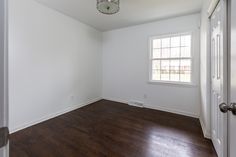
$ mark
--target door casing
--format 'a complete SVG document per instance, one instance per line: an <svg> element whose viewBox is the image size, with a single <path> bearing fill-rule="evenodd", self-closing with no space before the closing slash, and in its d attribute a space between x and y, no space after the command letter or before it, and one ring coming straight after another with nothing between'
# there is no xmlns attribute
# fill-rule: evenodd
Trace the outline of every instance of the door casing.
<svg viewBox="0 0 236 157"><path fill-rule="evenodd" d="M0 0L0 57L1 55L0 60L0 87L1 85L0 94L0 127L8 127L8 0ZM9 147L8 145L0 149L0 157L8 157L9 155Z"/></svg>
<svg viewBox="0 0 236 157"><path fill-rule="evenodd" d="M229 57L228 55L229 61L229 80L228 78L229 86L229 90L228 105L236 102L236 75L235 68L236 62L235 58L236 54L236 44L235 46L236 38L236 13L236 0L229 0L228 9L228 29L229 39L228 37ZM236 155L236 148L235 150L236 144L236 116L229 112L228 115L228 156L231 157L235 157Z"/></svg>

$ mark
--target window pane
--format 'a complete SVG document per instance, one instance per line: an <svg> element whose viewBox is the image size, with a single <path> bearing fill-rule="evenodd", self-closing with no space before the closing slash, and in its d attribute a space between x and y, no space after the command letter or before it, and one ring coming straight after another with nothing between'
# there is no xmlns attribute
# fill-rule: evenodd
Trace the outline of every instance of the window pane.
<svg viewBox="0 0 236 157"><path fill-rule="evenodd" d="M164 48L163 47L162 52L161 58L169 58L170 56L170 48Z"/></svg>
<svg viewBox="0 0 236 157"><path fill-rule="evenodd" d="M181 82L191 82L191 72L189 71L184 71L182 72L184 73L180 74L180 78Z"/></svg>
<svg viewBox="0 0 236 157"><path fill-rule="evenodd" d="M170 63L170 80L173 81L179 81L179 76L180 78L179 73L180 73L179 69L180 65L180 61L178 60L171 60Z"/></svg>
<svg viewBox="0 0 236 157"><path fill-rule="evenodd" d="M186 36L181 36L181 46L186 46L190 47L191 45L191 35L184 35Z"/></svg>
<svg viewBox="0 0 236 157"><path fill-rule="evenodd" d="M152 63L152 69L155 70L160 70L161 69L160 64L160 60L154 60Z"/></svg>
<svg viewBox="0 0 236 157"><path fill-rule="evenodd" d="M161 80L169 81L169 68L170 64L169 66L170 61L168 60L164 60L162 61L161 62Z"/></svg>
<svg viewBox="0 0 236 157"><path fill-rule="evenodd" d="M176 35L152 40L152 48L151 46L152 54L151 58L152 63L151 68L151 79L155 81L164 81L183 82L190 83L192 79L191 77L192 73L192 56L191 51L192 43L191 34L187 35L181 35L177 36Z"/></svg>
<svg viewBox="0 0 236 157"><path fill-rule="evenodd" d="M163 38L161 42L162 42L162 48L167 48L168 47L169 49L170 45L170 38Z"/></svg>
<svg viewBox="0 0 236 157"><path fill-rule="evenodd" d="M153 41L153 48L161 48L161 39L156 39L154 40Z"/></svg>
<svg viewBox="0 0 236 157"><path fill-rule="evenodd" d="M160 58L161 56L161 49L153 49L153 56L151 57L156 58Z"/></svg>
<svg viewBox="0 0 236 157"><path fill-rule="evenodd" d="M181 47L181 57L191 57L191 52L190 47Z"/></svg>
<svg viewBox="0 0 236 157"><path fill-rule="evenodd" d="M156 81L160 80L160 70L152 70L152 80Z"/></svg>
<svg viewBox="0 0 236 157"><path fill-rule="evenodd" d="M180 45L180 37L172 37L171 40L171 47L179 47Z"/></svg>
<svg viewBox="0 0 236 157"><path fill-rule="evenodd" d="M174 58L179 58L180 56L180 48L179 47L177 48L171 48L171 56L169 57Z"/></svg>
<svg viewBox="0 0 236 157"><path fill-rule="evenodd" d="M191 82L191 60L189 59L185 59L187 60L181 60L180 67L180 81L183 82Z"/></svg>
<svg viewBox="0 0 236 157"><path fill-rule="evenodd" d="M185 59L181 60L180 66L180 70L186 71L184 70L186 70L190 71L191 69L191 59Z"/></svg>

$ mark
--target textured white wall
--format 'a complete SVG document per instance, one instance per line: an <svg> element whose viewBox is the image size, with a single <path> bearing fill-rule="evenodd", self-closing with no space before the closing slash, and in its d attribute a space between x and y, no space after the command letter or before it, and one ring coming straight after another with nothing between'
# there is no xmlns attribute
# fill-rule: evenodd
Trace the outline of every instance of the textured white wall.
<svg viewBox="0 0 236 157"><path fill-rule="evenodd" d="M133 100L143 102L147 107L165 110L169 111L197 117L199 116L200 100L199 73L199 56L200 52L199 39L200 14L194 14L187 16L179 17L155 22L121 29L105 32L103 34L103 98L117 101L126 102ZM195 60L194 61L194 77L196 86L192 87L167 85L155 84L148 84L148 58L149 52L148 41L149 37L159 35L182 32L189 32L189 30L193 32Z"/></svg>
<svg viewBox="0 0 236 157"><path fill-rule="evenodd" d="M9 0L9 78L10 128L11 132L28 126L53 115L63 112L80 105L101 97L101 69L102 34L96 30L86 25L46 7L32 0Z"/></svg>

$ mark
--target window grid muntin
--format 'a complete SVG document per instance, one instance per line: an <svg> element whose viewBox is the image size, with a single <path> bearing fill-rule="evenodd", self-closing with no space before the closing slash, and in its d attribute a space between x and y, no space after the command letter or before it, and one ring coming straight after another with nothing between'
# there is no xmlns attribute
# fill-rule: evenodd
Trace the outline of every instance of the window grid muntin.
<svg viewBox="0 0 236 157"><path fill-rule="evenodd" d="M183 33L185 34L181 34L170 36L152 38L151 43L152 41L151 48L151 75L150 77L152 81L163 82L170 82L187 83L191 83L192 81L192 76L193 72L192 71L193 67L192 54L192 37L191 33ZM163 60L169 61L168 75L169 79L167 80L162 80L162 65L161 65ZM178 77L179 82L178 80L177 82L175 78L170 78L174 75L176 75L176 73L173 73L174 69L176 69L171 66L171 61L173 61L174 60L179 60ZM181 61L183 61L184 60L188 60L189 62L189 70L181 70L182 64L181 66ZM189 48L189 54L187 54L191 57L182 57L182 49L180 48ZM172 49L174 48L178 48L179 50L179 57L173 57L172 59ZM179 38L179 46L173 46L172 48L172 38L176 38L175 37ZM168 48L169 50L169 57L162 58L163 54L162 55L162 50ZM162 47L162 39L168 39L169 37L169 47ZM160 55L156 55L161 57L159 58L154 58L153 54L153 50L156 50L154 49L160 49ZM153 68L153 61L155 61L156 60L160 62L159 68L160 66L160 69L154 69ZM160 40L160 47L158 47L158 46L154 48L153 43L154 40ZM154 72L152 71L156 71L157 74L158 72L158 70L160 71L160 76L156 77L159 79L154 79L154 75L153 77ZM182 38L185 37L187 37L189 41L186 41L183 46L182 42ZM184 76L186 80L186 77L190 77L188 81L183 81L185 80L180 77L183 77ZM182 72L185 72L185 75L182 74ZM163 69L166 70L166 68Z"/></svg>

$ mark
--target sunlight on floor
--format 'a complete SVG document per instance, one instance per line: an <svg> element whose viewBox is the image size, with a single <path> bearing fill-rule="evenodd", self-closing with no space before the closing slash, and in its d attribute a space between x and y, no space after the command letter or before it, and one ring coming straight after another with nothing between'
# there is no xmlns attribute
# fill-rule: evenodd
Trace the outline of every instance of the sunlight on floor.
<svg viewBox="0 0 236 157"><path fill-rule="evenodd" d="M165 133L161 133L154 128L155 129L150 129L148 140L148 151L146 152L146 156L153 157L159 156L162 157L170 157L168 156L174 157L172 156L181 157L188 157L192 155L193 153L189 147L185 142L180 142L177 138L173 136L174 137L165 136Z"/></svg>

